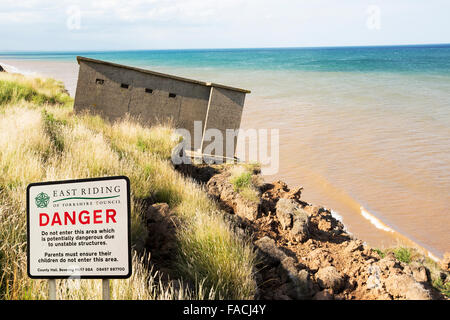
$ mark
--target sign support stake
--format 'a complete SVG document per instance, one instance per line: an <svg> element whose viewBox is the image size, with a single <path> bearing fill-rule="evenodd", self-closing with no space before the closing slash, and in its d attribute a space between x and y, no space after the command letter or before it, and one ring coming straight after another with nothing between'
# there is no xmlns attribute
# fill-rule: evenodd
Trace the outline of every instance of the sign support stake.
<svg viewBox="0 0 450 320"><path fill-rule="evenodd" d="M49 279L48 282L49 296L49 300L56 300L56 280L54 279Z"/></svg>
<svg viewBox="0 0 450 320"><path fill-rule="evenodd" d="M110 300L110 279L102 279L102 299L105 300Z"/></svg>

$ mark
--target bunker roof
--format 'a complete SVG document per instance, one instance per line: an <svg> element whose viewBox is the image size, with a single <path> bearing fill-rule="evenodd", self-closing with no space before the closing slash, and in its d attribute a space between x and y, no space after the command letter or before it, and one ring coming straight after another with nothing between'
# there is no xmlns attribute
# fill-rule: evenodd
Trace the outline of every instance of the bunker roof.
<svg viewBox="0 0 450 320"><path fill-rule="evenodd" d="M223 85L215 83L201 81L172 75L139 68L114 63L85 57L77 56L77 61L79 65L81 61L82 62L89 62L106 65L121 68L132 70L139 72L153 75L172 79L187 82L206 86L211 87L216 87L246 93L251 93L251 91L244 89Z"/></svg>

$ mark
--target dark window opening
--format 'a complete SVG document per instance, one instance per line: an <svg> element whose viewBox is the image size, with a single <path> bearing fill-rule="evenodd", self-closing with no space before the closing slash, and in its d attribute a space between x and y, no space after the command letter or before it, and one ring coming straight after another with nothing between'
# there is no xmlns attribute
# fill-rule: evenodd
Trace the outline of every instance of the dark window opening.
<svg viewBox="0 0 450 320"><path fill-rule="evenodd" d="M176 94L174 93L169 93L169 98L175 98L176 96Z"/></svg>
<svg viewBox="0 0 450 320"><path fill-rule="evenodd" d="M128 84L122 83L121 85L121 89L122 88L128 89L129 87L129 85Z"/></svg>
<svg viewBox="0 0 450 320"><path fill-rule="evenodd" d="M104 80L102 79L96 79L96 84L100 84L103 85L104 84Z"/></svg>
<svg viewBox="0 0 450 320"><path fill-rule="evenodd" d="M153 91L153 89L147 88L145 88L145 92L148 93L152 93Z"/></svg>

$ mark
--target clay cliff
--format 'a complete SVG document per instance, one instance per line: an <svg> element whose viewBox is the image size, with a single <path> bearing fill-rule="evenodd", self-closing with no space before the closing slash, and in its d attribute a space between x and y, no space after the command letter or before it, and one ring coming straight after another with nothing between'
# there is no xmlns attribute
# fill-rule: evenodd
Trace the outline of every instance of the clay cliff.
<svg viewBox="0 0 450 320"><path fill-rule="evenodd" d="M207 193L219 203L221 208L228 213L237 232L250 238L260 257L256 272L258 287L257 299L275 300L306 299L406 299L410 300L448 299L442 292L433 286L433 278L439 277L444 285L450 281L448 269L448 254L439 270L426 267L424 256L407 263L397 259L393 251L384 252L370 247L347 232L345 226L325 208L307 203L301 197L302 187L291 188L283 182L265 183L262 179L258 169L251 169L251 182L258 196L250 198L238 190L233 182L233 166L183 166L178 169L203 184Z"/></svg>

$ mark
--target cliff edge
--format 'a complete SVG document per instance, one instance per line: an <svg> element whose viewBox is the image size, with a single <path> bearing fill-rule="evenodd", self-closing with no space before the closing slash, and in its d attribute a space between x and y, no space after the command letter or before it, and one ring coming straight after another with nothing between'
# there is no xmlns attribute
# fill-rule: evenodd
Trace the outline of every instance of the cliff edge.
<svg viewBox="0 0 450 320"><path fill-rule="evenodd" d="M396 299L418 300L447 299L450 278L448 269L440 268L432 261L412 249L401 248L396 250L409 250L409 259L404 258L395 250L378 250L370 247L347 232L344 225L332 215L331 211L323 207L312 205L301 199L302 187L291 188L283 182L265 183L260 175L258 166L245 165L189 166L178 167L179 170L204 184L207 194L214 198L229 215L239 233L249 236L259 256L257 275L258 289L258 298L271 300L310 299Z"/></svg>

